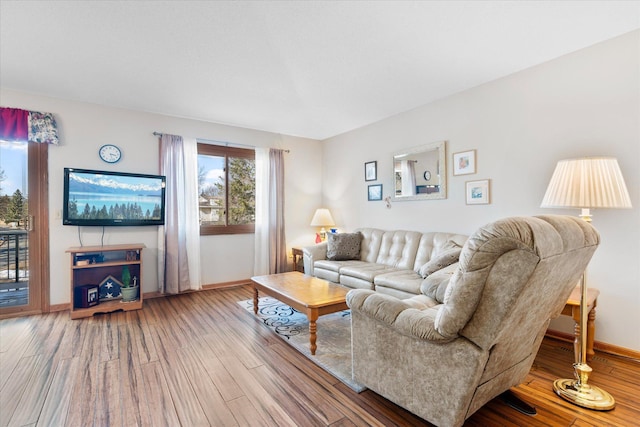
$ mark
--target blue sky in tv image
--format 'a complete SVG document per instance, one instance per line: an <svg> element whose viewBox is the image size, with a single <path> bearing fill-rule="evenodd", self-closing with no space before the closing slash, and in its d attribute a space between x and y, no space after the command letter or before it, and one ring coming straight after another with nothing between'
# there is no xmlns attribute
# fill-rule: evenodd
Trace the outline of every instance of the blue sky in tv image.
<svg viewBox="0 0 640 427"><path fill-rule="evenodd" d="M28 191L27 148L27 143L18 143L2 141L0 144L0 170L4 172L5 179L0 183L0 196L5 195L12 195L18 189L26 196Z"/></svg>

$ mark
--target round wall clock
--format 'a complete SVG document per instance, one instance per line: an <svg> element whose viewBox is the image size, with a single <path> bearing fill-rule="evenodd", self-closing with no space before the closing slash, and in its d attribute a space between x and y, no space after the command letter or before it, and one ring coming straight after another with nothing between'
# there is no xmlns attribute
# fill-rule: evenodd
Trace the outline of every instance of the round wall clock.
<svg viewBox="0 0 640 427"><path fill-rule="evenodd" d="M116 163L121 159L122 155L120 148L114 145L110 144L106 144L99 148L99 152L100 158L104 161L108 163Z"/></svg>
<svg viewBox="0 0 640 427"><path fill-rule="evenodd" d="M429 171L425 171L423 175L423 178L427 181L429 181L431 178L431 172Z"/></svg>

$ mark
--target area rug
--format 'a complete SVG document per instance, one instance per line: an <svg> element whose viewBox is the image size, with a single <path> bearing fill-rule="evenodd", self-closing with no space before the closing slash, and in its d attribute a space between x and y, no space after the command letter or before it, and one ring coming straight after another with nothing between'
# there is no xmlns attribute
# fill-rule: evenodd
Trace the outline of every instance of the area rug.
<svg viewBox="0 0 640 427"><path fill-rule="evenodd" d="M367 388L352 379L351 352L351 321L350 310L320 316L317 322L317 349L315 355L311 355L309 347L309 323L306 315L271 297L260 297L258 315L265 325L310 360L337 378L359 394ZM253 299L237 302L253 316Z"/></svg>

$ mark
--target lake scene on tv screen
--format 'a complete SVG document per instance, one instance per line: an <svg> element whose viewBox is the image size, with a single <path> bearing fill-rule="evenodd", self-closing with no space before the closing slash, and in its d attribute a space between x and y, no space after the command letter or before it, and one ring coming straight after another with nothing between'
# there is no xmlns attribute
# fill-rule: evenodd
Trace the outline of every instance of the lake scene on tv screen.
<svg viewBox="0 0 640 427"><path fill-rule="evenodd" d="M124 176L70 171L69 178L68 219L91 220L111 219L118 220L161 220L162 192L162 179L157 177Z"/></svg>

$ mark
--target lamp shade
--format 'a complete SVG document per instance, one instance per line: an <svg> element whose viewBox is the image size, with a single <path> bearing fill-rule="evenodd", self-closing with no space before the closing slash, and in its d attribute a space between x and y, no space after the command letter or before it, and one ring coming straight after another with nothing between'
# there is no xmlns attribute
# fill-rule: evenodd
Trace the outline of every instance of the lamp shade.
<svg viewBox="0 0 640 427"><path fill-rule="evenodd" d="M632 208L631 201L617 159L609 157L590 157L584 158L562 160L558 162L541 204L541 207L549 208L553 207L560 208Z"/></svg>
<svg viewBox="0 0 640 427"><path fill-rule="evenodd" d="M318 227L332 226L336 225L334 221L329 210L325 208L317 209L313 217L310 225Z"/></svg>

